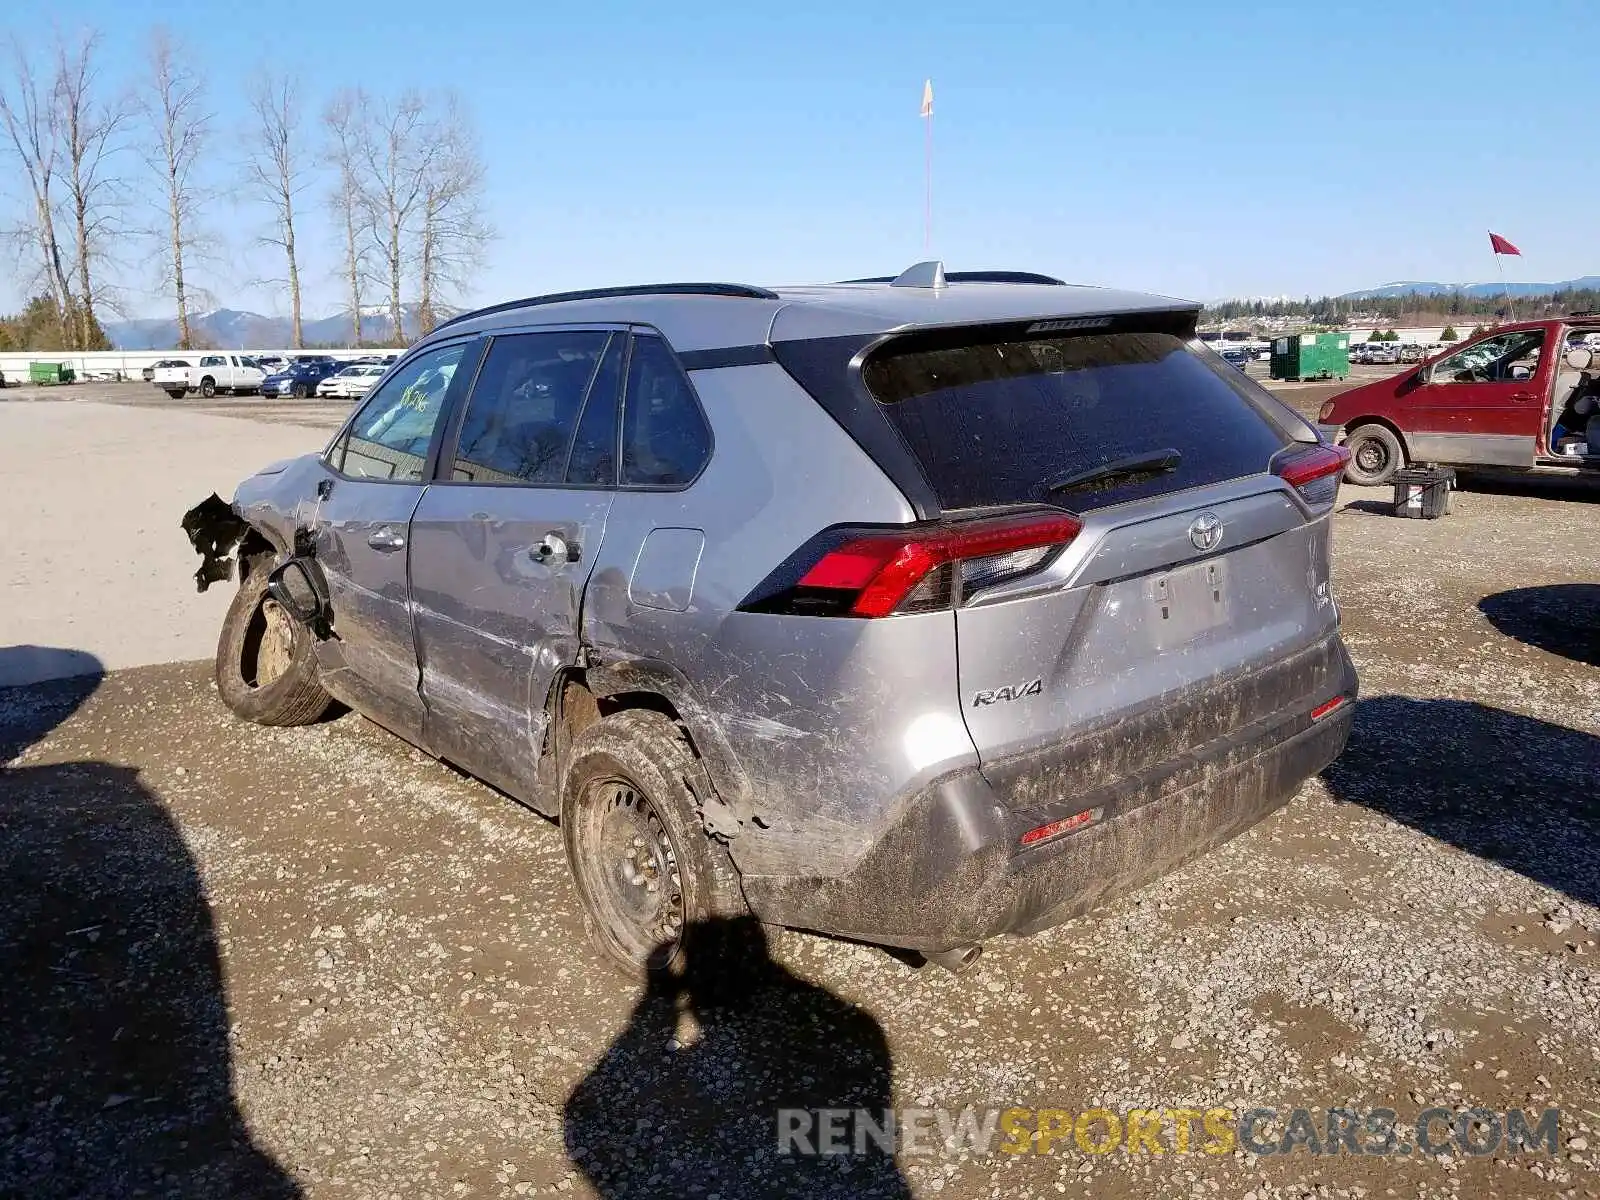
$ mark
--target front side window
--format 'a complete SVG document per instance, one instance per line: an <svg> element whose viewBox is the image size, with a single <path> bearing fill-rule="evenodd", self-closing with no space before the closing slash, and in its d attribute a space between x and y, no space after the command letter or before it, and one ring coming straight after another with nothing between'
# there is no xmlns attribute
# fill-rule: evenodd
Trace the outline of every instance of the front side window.
<svg viewBox="0 0 1600 1200"><path fill-rule="evenodd" d="M367 478L401 481L421 480L429 445L452 379L470 344L462 342L417 354L368 398L349 430L330 454L330 463L344 474Z"/></svg>
<svg viewBox="0 0 1600 1200"><path fill-rule="evenodd" d="M711 436L687 379L661 338L647 336L635 338L630 360L624 406L621 483L625 486L668 488L687 486L699 473L710 454Z"/></svg>
<svg viewBox="0 0 1600 1200"><path fill-rule="evenodd" d="M563 484L586 403L614 408L616 371L605 368L619 354L624 335L599 329L502 335L494 339L475 382L458 437L451 478L460 481L554 485Z"/></svg>
<svg viewBox="0 0 1600 1200"><path fill-rule="evenodd" d="M1431 378L1434 383L1478 383L1508 381L1530 378L1537 370L1539 355L1545 337L1542 330L1511 332L1483 339L1439 361L1434 367Z"/></svg>

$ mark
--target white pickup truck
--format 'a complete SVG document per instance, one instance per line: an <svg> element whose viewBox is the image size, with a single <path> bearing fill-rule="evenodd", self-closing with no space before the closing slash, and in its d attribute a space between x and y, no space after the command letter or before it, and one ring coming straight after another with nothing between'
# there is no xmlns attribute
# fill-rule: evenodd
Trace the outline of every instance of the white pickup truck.
<svg viewBox="0 0 1600 1200"><path fill-rule="evenodd" d="M258 392L265 378L265 373L252 357L233 354L203 354L195 366L158 366L153 373L152 383L173 398L181 398L191 391L198 391L202 396L211 397L218 393L243 394Z"/></svg>

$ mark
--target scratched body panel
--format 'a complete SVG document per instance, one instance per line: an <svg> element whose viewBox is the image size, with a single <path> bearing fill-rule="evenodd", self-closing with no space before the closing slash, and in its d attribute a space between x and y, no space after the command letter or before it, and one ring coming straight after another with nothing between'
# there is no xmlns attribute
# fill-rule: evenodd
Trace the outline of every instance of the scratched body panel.
<svg viewBox="0 0 1600 1200"><path fill-rule="evenodd" d="M538 800L535 785L547 695L556 672L579 658L579 615L588 572L600 550L614 493L596 490L444 483L431 487L414 514L411 535L411 592L429 744L441 755L468 766L500 786ZM556 533L579 557L550 556L540 552L549 533Z"/></svg>
<svg viewBox="0 0 1600 1200"><path fill-rule="evenodd" d="M729 848L742 870L798 872L842 869L858 859L919 782L977 762L961 721L953 655L954 619L948 611L879 621L834 621L738 612L737 606L783 557L822 528L851 521L904 522L912 517L905 500L779 367L768 366L696 371L692 379L717 436L716 451L704 475L688 490L675 494L620 493L613 508L586 604L586 633L596 659L625 677L667 658L684 682L691 734L725 748L707 759L720 793L733 802L748 802L761 822L747 824ZM692 601L683 613L640 606L627 595L638 547L652 528L704 529Z"/></svg>

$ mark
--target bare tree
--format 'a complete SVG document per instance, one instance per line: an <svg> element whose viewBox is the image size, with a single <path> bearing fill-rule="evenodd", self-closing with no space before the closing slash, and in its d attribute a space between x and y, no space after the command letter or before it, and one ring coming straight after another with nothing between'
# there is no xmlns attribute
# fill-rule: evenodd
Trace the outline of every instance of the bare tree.
<svg viewBox="0 0 1600 1200"><path fill-rule="evenodd" d="M191 349L193 341L188 316L189 286L185 277L185 259L197 245L199 214L206 198L196 178L196 169L209 134L212 117L206 106L204 82L189 64L189 53L176 45L166 30L159 29L150 37L150 74L141 99L150 139L146 151L151 167L160 177L166 210L168 242L165 252L168 283L173 287L181 349Z"/></svg>
<svg viewBox="0 0 1600 1200"><path fill-rule="evenodd" d="M54 101L66 163L67 206L73 223L78 293L72 306L79 348L91 348L98 329L95 304L104 298L104 284L96 285L95 268L101 257L104 238L120 198L117 177L107 170L107 162L121 149L120 138L131 112L125 99L103 100L96 95L98 76L94 60L99 48L99 34L89 33L70 51L65 43L58 43Z"/></svg>
<svg viewBox="0 0 1600 1200"><path fill-rule="evenodd" d="M329 206L339 224L343 241L343 273L353 325L352 345L360 346L362 342L362 286L366 269L366 233L369 209L361 182L361 165L366 138L367 99L361 91L345 91L336 96L324 112L323 122L327 138L324 158L335 174L335 184L329 195Z"/></svg>
<svg viewBox="0 0 1600 1200"><path fill-rule="evenodd" d="M363 189L371 234L383 274L396 338L404 341L402 286L408 262L408 237L421 210L429 177L443 150L428 119L425 101L419 92L407 90L397 101L383 100L365 107L368 119L364 122L360 164L365 184Z"/></svg>
<svg viewBox="0 0 1600 1200"><path fill-rule="evenodd" d="M446 97L443 114L429 129L436 146L432 166L424 179L417 253L419 333L429 334L437 322L436 307L440 299L461 289L474 269L481 264L484 249L491 235L482 215L484 163L470 119L456 95Z"/></svg>
<svg viewBox="0 0 1600 1200"><path fill-rule="evenodd" d="M55 186L60 159L60 131L50 89L34 75L33 60L19 39L12 37L10 47L12 87L0 90L0 122L28 182L33 215L26 237L36 250L40 270L65 331L71 299L66 267L55 227Z"/></svg>
<svg viewBox="0 0 1600 1200"><path fill-rule="evenodd" d="M296 246L295 201L308 185L304 179L301 148L302 114L296 82L289 76L262 76L251 86L250 103L256 120L251 139L256 147L247 162L247 181L254 194L273 211L273 233L260 240L280 248L285 255L290 296L293 348L303 348L300 280Z"/></svg>

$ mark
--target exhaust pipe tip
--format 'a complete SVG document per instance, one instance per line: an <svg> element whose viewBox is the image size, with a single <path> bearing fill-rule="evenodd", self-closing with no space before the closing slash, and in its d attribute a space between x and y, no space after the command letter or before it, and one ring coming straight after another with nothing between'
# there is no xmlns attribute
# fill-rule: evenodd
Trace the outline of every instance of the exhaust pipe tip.
<svg viewBox="0 0 1600 1200"><path fill-rule="evenodd" d="M923 956L926 962L938 965L953 974L959 974L970 968L982 954L983 948L981 943L942 951L924 952Z"/></svg>

